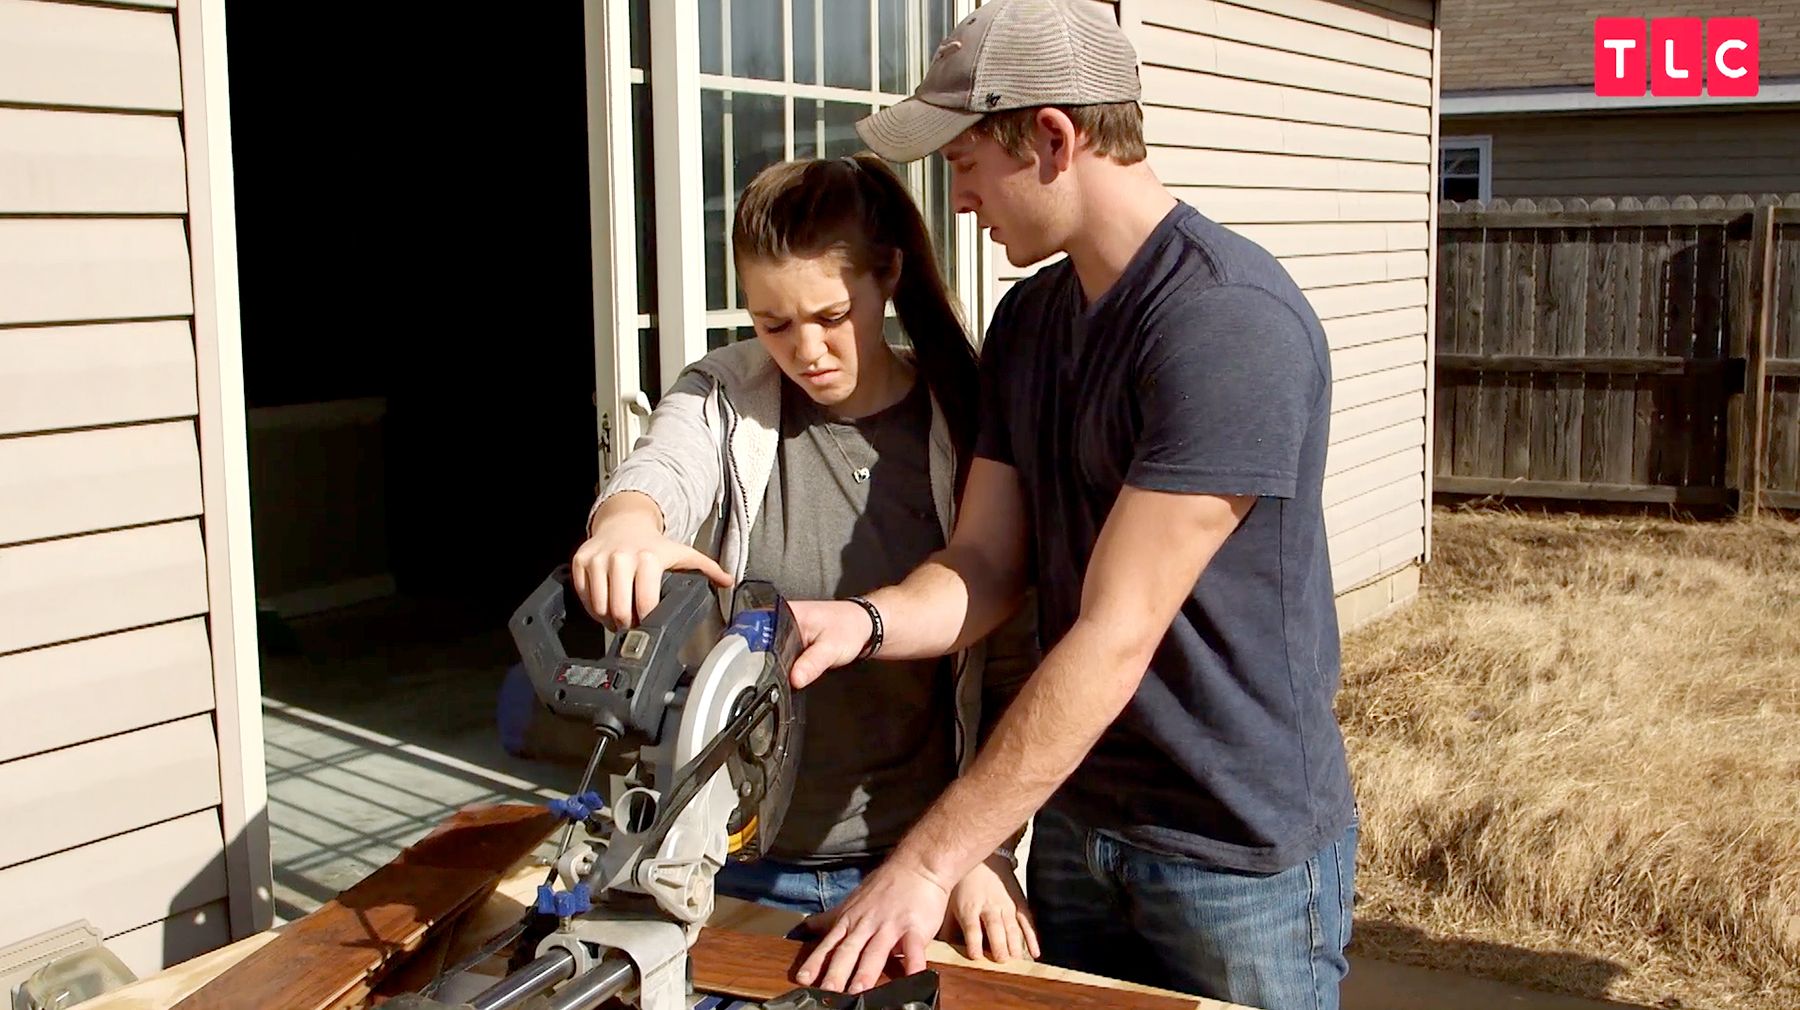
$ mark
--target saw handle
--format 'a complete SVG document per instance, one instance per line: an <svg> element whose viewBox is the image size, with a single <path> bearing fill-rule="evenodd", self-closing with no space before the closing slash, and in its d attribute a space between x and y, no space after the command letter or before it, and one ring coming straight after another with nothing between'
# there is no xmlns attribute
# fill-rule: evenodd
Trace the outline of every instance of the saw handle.
<svg viewBox="0 0 1800 1010"><path fill-rule="evenodd" d="M600 729L620 736L631 730L655 740L660 733L665 694L675 688L683 671L679 650L715 605L712 586L705 575L684 571L664 573L659 604L638 626L612 636L603 658L570 657L561 636L570 613L587 614L572 586L569 565L560 565L516 610L508 626L538 698L557 714L591 720Z"/></svg>

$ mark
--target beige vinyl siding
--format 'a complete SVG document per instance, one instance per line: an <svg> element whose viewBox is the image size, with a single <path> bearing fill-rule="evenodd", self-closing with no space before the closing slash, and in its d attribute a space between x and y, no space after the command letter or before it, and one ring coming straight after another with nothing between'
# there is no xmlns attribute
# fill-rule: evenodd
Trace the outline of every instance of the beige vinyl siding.
<svg viewBox="0 0 1800 1010"><path fill-rule="evenodd" d="M1180 199L1267 248L1282 260L1319 314L1329 339L1334 377L1332 443L1325 495L1335 583L1342 593L1419 561L1425 550L1427 479L1425 467L1432 256L1436 37L1431 0L1344 4L1323 0L1121 0L1117 11L1142 61L1146 139L1152 168ZM990 248L997 297L1033 269L1011 268L999 247Z"/></svg>
<svg viewBox="0 0 1800 1010"><path fill-rule="evenodd" d="M1484 136L1492 137L1492 195L1497 198L1637 197L1751 193L1787 193L1800 191L1800 108L1768 111L1659 112L1645 111L1599 115L1508 117L1456 117L1443 123L1443 137Z"/></svg>
<svg viewBox="0 0 1800 1010"><path fill-rule="evenodd" d="M173 3L91 4L30 0L0 0L0 822L28 827L0 834L0 946L83 917L100 929L141 975L230 937L226 837L213 642L199 425L202 397L192 318L195 308L182 69Z"/></svg>

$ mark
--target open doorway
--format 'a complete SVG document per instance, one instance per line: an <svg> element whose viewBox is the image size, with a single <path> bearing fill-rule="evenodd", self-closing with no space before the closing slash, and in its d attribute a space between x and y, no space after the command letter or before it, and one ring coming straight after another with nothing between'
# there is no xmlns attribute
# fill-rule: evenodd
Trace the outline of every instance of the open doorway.
<svg viewBox="0 0 1800 1010"><path fill-rule="evenodd" d="M365 875L458 805L567 787L560 765L516 759L501 743L495 704L515 652L504 625L513 608L576 547L597 480L582 6L531 5L476 17L427 8L370 6L345 19L232 0L227 15L253 526L278 916L293 918Z"/></svg>

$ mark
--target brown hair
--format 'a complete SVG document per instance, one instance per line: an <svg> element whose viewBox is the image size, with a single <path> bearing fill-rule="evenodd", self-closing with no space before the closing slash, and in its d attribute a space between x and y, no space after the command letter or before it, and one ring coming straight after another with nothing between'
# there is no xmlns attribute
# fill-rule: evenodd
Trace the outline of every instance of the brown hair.
<svg viewBox="0 0 1800 1010"><path fill-rule="evenodd" d="M956 451L959 486L971 460L977 424L978 381L976 355L963 322L945 286L923 217L901 178L880 157L863 152L852 157L778 162L761 171L739 195L732 234L734 256L738 262L817 256L829 252L843 256L852 270L872 277L886 274L897 250L902 264L892 299L920 371L946 417Z"/></svg>
<svg viewBox="0 0 1800 1010"><path fill-rule="evenodd" d="M1135 101L1092 105L1054 106L1068 116L1078 131L1085 135L1093 152L1126 166L1145 160L1147 153L1144 139L1142 109ZM1040 106L990 113L970 129L973 135L990 137L1012 156L1022 160L1028 159L1035 130L1035 118Z"/></svg>

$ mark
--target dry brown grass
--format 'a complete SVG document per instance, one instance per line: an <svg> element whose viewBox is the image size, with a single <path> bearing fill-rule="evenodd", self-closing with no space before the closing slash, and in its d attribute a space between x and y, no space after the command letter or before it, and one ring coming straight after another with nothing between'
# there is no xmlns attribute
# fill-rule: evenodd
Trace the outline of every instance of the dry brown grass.
<svg viewBox="0 0 1800 1010"><path fill-rule="evenodd" d="M1789 523L1682 523L1668 520L1555 517L1441 509L1434 515L1435 557L1413 608L1345 639L1345 683L1340 705L1364 817L1357 950L1381 957L1470 971L1531 985L1666 1007L1800 1008L1800 525Z"/></svg>

